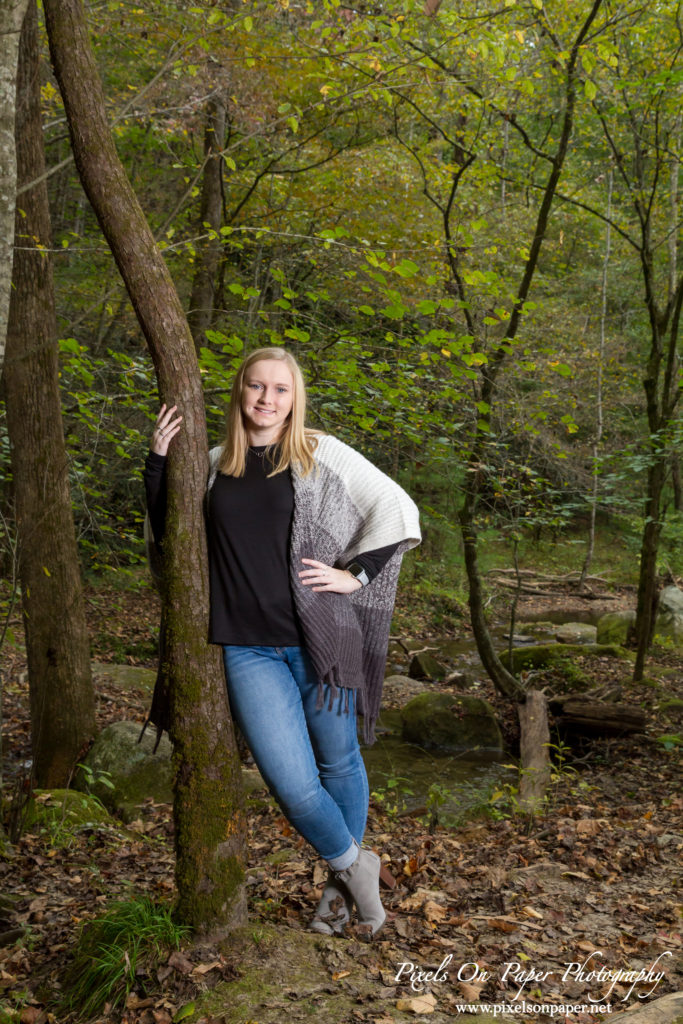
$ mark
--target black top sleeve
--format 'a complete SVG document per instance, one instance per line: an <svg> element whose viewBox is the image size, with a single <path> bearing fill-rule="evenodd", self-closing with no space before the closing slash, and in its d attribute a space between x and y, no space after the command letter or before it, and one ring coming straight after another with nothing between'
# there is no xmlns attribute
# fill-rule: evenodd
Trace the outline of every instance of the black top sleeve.
<svg viewBox="0 0 683 1024"><path fill-rule="evenodd" d="M166 510L167 504L166 479L166 457L149 451L145 463L143 475L146 494L147 509L156 545L161 546L165 529Z"/></svg>
<svg viewBox="0 0 683 1024"><path fill-rule="evenodd" d="M370 582L376 577L398 548L400 544L396 543L370 551L359 554L353 561L358 563L364 568Z"/></svg>

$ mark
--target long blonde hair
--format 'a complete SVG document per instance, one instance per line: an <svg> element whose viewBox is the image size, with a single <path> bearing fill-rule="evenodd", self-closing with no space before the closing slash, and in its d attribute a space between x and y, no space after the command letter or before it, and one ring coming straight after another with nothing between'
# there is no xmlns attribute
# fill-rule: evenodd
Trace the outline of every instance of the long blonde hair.
<svg viewBox="0 0 683 1024"><path fill-rule="evenodd" d="M233 382L228 413L226 438L218 464L218 471L226 475L237 477L245 475L246 456L249 443L243 420L241 407L243 382L247 370L255 363L262 360L273 360L285 363L293 378L293 398L292 409L273 452L275 459L270 477L288 469L293 463L297 463L300 474L306 477L316 465L312 455L317 443L316 438L320 432L307 429L305 425L306 399L305 385L301 369L292 355L283 348L263 348L254 351L244 359Z"/></svg>

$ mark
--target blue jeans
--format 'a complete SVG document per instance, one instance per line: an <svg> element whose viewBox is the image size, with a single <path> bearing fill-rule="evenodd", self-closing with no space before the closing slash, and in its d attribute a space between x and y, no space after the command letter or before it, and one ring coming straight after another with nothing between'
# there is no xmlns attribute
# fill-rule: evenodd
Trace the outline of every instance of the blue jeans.
<svg viewBox="0 0 683 1024"><path fill-rule="evenodd" d="M351 694L349 713L344 712L345 695L341 690L332 708L328 711L329 689L326 685L323 707L317 711L318 680L307 652L302 647L234 646L223 647L229 698L233 716L243 733L261 774L288 820L325 860L337 858L349 851L354 839L360 846L366 825L369 791L366 773L357 738L354 694Z"/></svg>

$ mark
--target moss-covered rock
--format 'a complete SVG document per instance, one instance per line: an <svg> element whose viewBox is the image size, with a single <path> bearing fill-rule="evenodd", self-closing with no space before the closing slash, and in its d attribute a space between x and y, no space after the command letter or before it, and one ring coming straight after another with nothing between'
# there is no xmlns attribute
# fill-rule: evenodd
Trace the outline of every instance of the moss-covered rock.
<svg viewBox="0 0 683 1024"><path fill-rule="evenodd" d="M683 700L676 698L666 698L659 701L659 711L669 719L677 722L683 720Z"/></svg>
<svg viewBox="0 0 683 1024"><path fill-rule="evenodd" d="M502 751L503 747L501 732L492 707L487 701L477 697L432 692L415 696L401 711L403 739L424 747L460 751L475 750Z"/></svg>
<svg viewBox="0 0 683 1024"><path fill-rule="evenodd" d="M597 644L625 644L629 631L636 621L636 611L625 611L609 612L599 619L597 625Z"/></svg>
<svg viewBox="0 0 683 1024"><path fill-rule="evenodd" d="M414 679L441 679L445 677L446 673L446 669L433 655L428 652L421 652L414 655L411 661L409 671L409 676Z"/></svg>
<svg viewBox="0 0 683 1024"><path fill-rule="evenodd" d="M597 627L586 623L576 622L570 622L562 625L556 631L556 638L559 643L566 644L582 644L595 643L597 638Z"/></svg>
<svg viewBox="0 0 683 1024"><path fill-rule="evenodd" d="M96 686L104 686L111 687L127 693L137 690L151 695L153 691L157 674L156 670L131 665L99 662L92 662L92 669L93 679Z"/></svg>
<svg viewBox="0 0 683 1024"><path fill-rule="evenodd" d="M655 627L655 638L661 638L671 640L678 646L683 646L683 592L677 586L669 586L663 589L659 597Z"/></svg>
<svg viewBox="0 0 683 1024"><path fill-rule="evenodd" d="M516 674L524 670L547 668L555 668L563 674L569 686L580 689L584 682L589 682L577 668L575 662L578 657L588 655L604 657L628 658L628 652L616 644L568 644L555 643L513 649L511 663L508 650L500 654L501 662Z"/></svg>
<svg viewBox="0 0 683 1024"><path fill-rule="evenodd" d="M84 761L87 771L79 773L75 784L78 789L92 791L108 809L120 815L124 821L132 821L137 815L137 809L149 796L157 803L170 803L172 799L171 743L166 736L162 737L156 754L152 752L156 738L154 730L147 730L141 742L138 742L141 728L138 722L124 721L109 725L100 733Z"/></svg>
<svg viewBox="0 0 683 1024"><path fill-rule="evenodd" d="M88 827L112 822L111 816L99 800L94 796L71 789L35 790L28 807L26 818L26 828L30 830L45 828L51 831L69 833Z"/></svg>

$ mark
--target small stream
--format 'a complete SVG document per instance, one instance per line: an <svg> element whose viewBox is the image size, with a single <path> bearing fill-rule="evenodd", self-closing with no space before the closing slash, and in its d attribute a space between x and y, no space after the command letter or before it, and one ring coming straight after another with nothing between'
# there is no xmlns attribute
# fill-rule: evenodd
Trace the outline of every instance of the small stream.
<svg viewBox="0 0 683 1024"><path fill-rule="evenodd" d="M429 815L435 800L439 801L438 812L439 821L446 826L453 826L474 810L489 805L491 794L507 782L517 784L517 770L510 767L512 757L506 753L468 752L464 754L425 749L402 740L400 711L386 710L380 716L377 729L377 741L373 746L362 748L371 790L390 812L399 815L412 813ZM528 613L518 620L518 629L529 636L514 636L513 644L553 642L554 630L548 625L532 626L537 623L560 625L568 621L595 624L596 617L589 608L583 613L573 608L570 620L565 611L547 609L537 613ZM457 669L481 676L483 671L473 639L470 635L448 642L448 657ZM498 650L504 650L508 644L507 627L492 628L492 635ZM403 674L407 671L405 663L392 662L390 657L387 672Z"/></svg>

